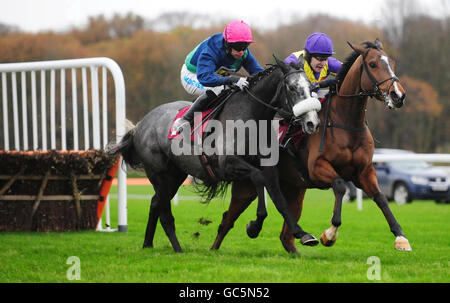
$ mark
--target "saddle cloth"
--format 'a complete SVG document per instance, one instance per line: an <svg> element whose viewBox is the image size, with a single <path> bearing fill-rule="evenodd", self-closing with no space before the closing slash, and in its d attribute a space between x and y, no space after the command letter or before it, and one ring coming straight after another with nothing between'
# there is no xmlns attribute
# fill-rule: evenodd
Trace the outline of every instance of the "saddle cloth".
<svg viewBox="0 0 450 303"><path fill-rule="evenodd" d="M201 139L202 137L203 139L203 129L205 129L209 120L213 117L212 116L208 117L204 122L203 119L215 109L213 108L212 108L205 111L201 113L201 120L199 119L200 117L196 116L194 117L194 121L198 121L202 121L202 125L197 128L194 133L191 133L191 140L193 143L195 135L195 134L199 135ZM190 106L188 106L179 110L177 114L173 120L169 131L168 139L182 139L182 136L176 132L176 131L173 127L174 122L179 119L189 110ZM195 128L198 125L194 125ZM191 131L192 132L192 128Z"/></svg>
<svg viewBox="0 0 450 303"><path fill-rule="evenodd" d="M278 135L278 140L279 144L281 144L287 132L290 124L283 119L280 120ZM296 132L291 135L291 139L295 144L297 150L298 150L302 141L306 136L306 135L301 128L300 130Z"/></svg>

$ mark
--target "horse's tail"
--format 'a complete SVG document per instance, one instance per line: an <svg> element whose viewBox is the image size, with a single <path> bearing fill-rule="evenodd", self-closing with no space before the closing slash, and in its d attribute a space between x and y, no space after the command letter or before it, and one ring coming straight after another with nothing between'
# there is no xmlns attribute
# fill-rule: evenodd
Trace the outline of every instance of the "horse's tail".
<svg viewBox="0 0 450 303"><path fill-rule="evenodd" d="M208 203L214 198L219 197L223 198L227 191L228 185L232 182L226 181L205 181L194 179L194 188L197 194L199 194L202 198L202 203Z"/></svg>
<svg viewBox="0 0 450 303"><path fill-rule="evenodd" d="M110 143L106 149L109 154L115 156L121 154L125 163L129 165L133 168L140 168L141 161L136 156L134 145L134 136L137 125L134 125L131 121L127 120L125 121L126 133L122 138L121 141L117 143Z"/></svg>

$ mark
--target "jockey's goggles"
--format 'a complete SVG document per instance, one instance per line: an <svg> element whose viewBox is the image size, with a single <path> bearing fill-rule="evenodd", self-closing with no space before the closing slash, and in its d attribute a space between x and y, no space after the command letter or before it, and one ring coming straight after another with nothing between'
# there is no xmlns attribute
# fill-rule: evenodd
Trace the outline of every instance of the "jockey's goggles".
<svg viewBox="0 0 450 303"><path fill-rule="evenodd" d="M327 55L315 54L310 55L317 60L320 61L325 61L327 60L329 56Z"/></svg>
<svg viewBox="0 0 450 303"><path fill-rule="evenodd" d="M239 52L242 51L246 50L248 48L249 44L250 43L244 42L236 42L234 43L229 43L229 46L233 49Z"/></svg>

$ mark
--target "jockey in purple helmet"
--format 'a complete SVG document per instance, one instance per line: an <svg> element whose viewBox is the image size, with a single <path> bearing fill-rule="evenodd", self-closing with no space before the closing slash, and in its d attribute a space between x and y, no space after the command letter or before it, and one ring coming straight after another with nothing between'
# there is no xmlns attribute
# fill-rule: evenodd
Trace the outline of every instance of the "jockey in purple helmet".
<svg viewBox="0 0 450 303"><path fill-rule="evenodd" d="M248 48L253 41L250 26L243 21L232 21L226 25L223 33L215 34L203 41L193 50L188 54L182 67L181 74L181 82L186 91L190 94L199 96L191 107L182 118L177 120L174 124L174 129L181 133L183 126L190 126L186 123L192 123L195 112L200 112L224 89L224 85L235 85L241 89L249 84L245 77L238 77L230 75L230 72L237 72L242 66L251 75L255 74L263 70L254 57Z"/></svg>
<svg viewBox="0 0 450 303"><path fill-rule="evenodd" d="M318 93L318 97L320 98L324 97L328 90L319 90L319 83L324 81L329 75L336 76L340 69L341 69L342 63L335 58L331 57L334 53L333 48L333 41L325 33L313 33L306 39L304 49L293 53L284 60L287 63L298 63L303 65L304 70L314 87L312 91ZM295 157L297 152L297 148L291 137L295 133L300 130L296 127L290 125L280 145L283 148L290 154ZM329 85L334 85L332 81L336 82L334 79L328 79Z"/></svg>
<svg viewBox="0 0 450 303"><path fill-rule="evenodd" d="M333 40L323 33L312 33L306 40L304 49L293 53L284 60L287 63L298 63L302 62L305 71L310 81L314 87L313 91L317 93L319 90L319 83L326 79L329 75L336 76L342 66L341 62L331 56L335 54L333 50Z"/></svg>

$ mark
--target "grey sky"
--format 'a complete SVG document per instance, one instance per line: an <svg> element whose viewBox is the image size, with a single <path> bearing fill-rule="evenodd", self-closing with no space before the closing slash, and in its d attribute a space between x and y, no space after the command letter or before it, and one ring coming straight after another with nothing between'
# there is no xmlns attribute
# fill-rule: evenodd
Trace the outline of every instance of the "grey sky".
<svg viewBox="0 0 450 303"><path fill-rule="evenodd" d="M383 20L382 12L386 10L385 6L386 0L373 0L369 1L353 0L323 0L319 1L291 0L276 0L238 1L238 7L233 7L231 1L191 0L187 1L175 0L157 1L141 0L10 0L1 0L2 4L0 11L0 23L19 26L23 30L30 32L36 32L50 29L57 31L65 30L73 26L81 26L86 24L88 16L95 16L101 14L109 17L116 13L124 14L130 11L147 19L152 19L163 13L184 11L219 16L227 18L241 18L251 25L262 29L274 27L280 23L287 23L292 21L292 16L303 17L310 14L324 13L343 18L364 21L375 25ZM419 0L420 8L427 13L438 16L447 13L435 9L435 4L448 7L448 0ZM259 9L255 9L256 2Z"/></svg>

